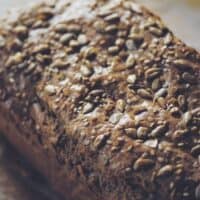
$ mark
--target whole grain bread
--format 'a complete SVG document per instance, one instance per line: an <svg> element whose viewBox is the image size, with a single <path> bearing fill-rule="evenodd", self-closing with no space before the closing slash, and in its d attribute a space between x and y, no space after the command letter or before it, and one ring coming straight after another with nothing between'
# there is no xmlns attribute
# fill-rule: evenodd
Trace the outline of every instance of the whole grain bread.
<svg viewBox="0 0 200 200"><path fill-rule="evenodd" d="M64 199L77 200L200 200L200 54L177 39L158 17L145 8L131 1L125 0L58 0L53 3L42 3L20 14L17 20L13 20L2 23L0 31L0 129L10 141L50 183L55 191L59 193Z"/></svg>

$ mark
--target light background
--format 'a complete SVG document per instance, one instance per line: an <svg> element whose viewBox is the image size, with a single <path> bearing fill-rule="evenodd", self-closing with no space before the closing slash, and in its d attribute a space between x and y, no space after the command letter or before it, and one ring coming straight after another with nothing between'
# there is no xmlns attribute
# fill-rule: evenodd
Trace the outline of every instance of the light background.
<svg viewBox="0 0 200 200"><path fill-rule="evenodd" d="M200 40L199 36L200 30L200 0L140 0L136 0L139 2L149 6L151 8L163 18L165 22L175 33L181 39L188 44L200 50ZM40 197L43 196L39 193L49 193L44 186L38 185L31 182L31 178L21 180L20 176L21 177L26 177L27 171L20 166L18 161L15 160L16 156L13 151L8 148L4 141L0 137L0 200L55 200L55 198L50 198L51 194L47 197ZM31 0L0 0L0 16L5 16L7 9L24 7L30 4ZM17 173L11 173L12 170L17 171ZM34 3L40 0L33 0ZM32 192L30 188L35 188ZM38 189L40 189L38 193Z"/></svg>

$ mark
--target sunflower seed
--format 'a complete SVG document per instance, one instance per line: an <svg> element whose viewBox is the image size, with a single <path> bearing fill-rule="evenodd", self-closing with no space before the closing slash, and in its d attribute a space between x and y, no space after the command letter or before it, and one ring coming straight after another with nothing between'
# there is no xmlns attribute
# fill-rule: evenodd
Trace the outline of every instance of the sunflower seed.
<svg viewBox="0 0 200 200"><path fill-rule="evenodd" d="M20 25L14 28L14 32L18 35L19 38L23 39L27 38L28 34L28 28L26 26Z"/></svg>
<svg viewBox="0 0 200 200"><path fill-rule="evenodd" d="M173 62L173 63L175 66L176 67L181 70L188 70L189 68L189 70L193 68L195 68L196 65L190 61L183 59L178 59Z"/></svg>
<svg viewBox="0 0 200 200"><path fill-rule="evenodd" d="M123 115L122 113L116 113L112 114L109 120L112 124L117 124L119 122Z"/></svg>
<svg viewBox="0 0 200 200"><path fill-rule="evenodd" d="M83 75L87 77L91 76L93 74L93 70L90 68L84 65L82 66L81 66L80 70Z"/></svg>
<svg viewBox="0 0 200 200"><path fill-rule="evenodd" d="M94 145L95 149L99 149L103 147L106 143L106 140L109 138L110 134L103 134L98 136L97 136L94 142Z"/></svg>
<svg viewBox="0 0 200 200"><path fill-rule="evenodd" d="M158 37L161 37L163 34L163 30L152 26L153 27L149 27L149 31L154 35Z"/></svg>
<svg viewBox="0 0 200 200"><path fill-rule="evenodd" d="M121 112L124 112L126 104L124 100L123 99L119 99L116 104L116 109Z"/></svg>
<svg viewBox="0 0 200 200"><path fill-rule="evenodd" d="M187 111L189 112L187 112L183 115L182 120L183 125L186 125L187 126L190 122L192 120L192 116L191 112Z"/></svg>
<svg viewBox="0 0 200 200"><path fill-rule="evenodd" d="M137 92L139 96L141 96L143 98L148 99L152 99L152 97L151 93L144 89L139 89Z"/></svg>
<svg viewBox="0 0 200 200"><path fill-rule="evenodd" d="M115 22L120 20L120 18L119 14L115 13L112 14L107 16L103 19L107 22Z"/></svg>
<svg viewBox="0 0 200 200"><path fill-rule="evenodd" d="M171 33L168 33L164 38L163 40L165 45L170 45L173 40L173 37Z"/></svg>
<svg viewBox="0 0 200 200"><path fill-rule="evenodd" d="M197 200L199 200L200 198L200 184L196 187L195 192L195 196Z"/></svg>
<svg viewBox="0 0 200 200"><path fill-rule="evenodd" d="M44 89L45 92L49 95L54 95L56 93L57 89L57 87L53 85L46 85Z"/></svg>
<svg viewBox="0 0 200 200"><path fill-rule="evenodd" d="M127 81L129 84L134 84L136 82L137 78L135 74L132 74L128 76Z"/></svg>
<svg viewBox="0 0 200 200"><path fill-rule="evenodd" d="M148 133L148 128L144 127L139 127L137 131L137 137L140 139L145 139L147 137Z"/></svg>
<svg viewBox="0 0 200 200"><path fill-rule="evenodd" d="M146 70L145 74L145 78L148 80L151 80L155 78L160 75L161 71L161 69L157 68L151 68L147 70Z"/></svg>
<svg viewBox="0 0 200 200"><path fill-rule="evenodd" d="M52 68L65 69L69 67L70 65L70 63L65 61L60 60L56 60L52 63L51 67L52 65Z"/></svg>
<svg viewBox="0 0 200 200"><path fill-rule="evenodd" d="M136 139L137 137L137 130L134 128L127 128L126 130L125 128L125 133L130 137Z"/></svg>
<svg viewBox="0 0 200 200"><path fill-rule="evenodd" d="M154 96L154 100L156 100L161 97L165 97L167 95L168 91L166 88L162 88L156 92Z"/></svg>
<svg viewBox="0 0 200 200"><path fill-rule="evenodd" d="M153 160L150 159L140 158L134 163L133 169L135 170L139 170L148 169L152 167L153 167L154 163L155 164Z"/></svg>
<svg viewBox="0 0 200 200"><path fill-rule="evenodd" d="M134 40L130 39L129 38L126 42L126 48L130 51L136 50L137 48L135 43Z"/></svg>
<svg viewBox="0 0 200 200"><path fill-rule="evenodd" d="M192 155L196 156L200 155L200 144L195 146L191 149L191 151Z"/></svg>
<svg viewBox="0 0 200 200"><path fill-rule="evenodd" d="M152 137L159 137L165 133L167 129L167 126L165 125L161 125L157 126L155 129L154 128L150 134Z"/></svg>
<svg viewBox="0 0 200 200"><path fill-rule="evenodd" d="M118 31L118 27L115 25L110 25L105 28L105 32L110 34L113 33L117 32Z"/></svg>
<svg viewBox="0 0 200 200"><path fill-rule="evenodd" d="M156 79L154 79L152 83L151 87L153 91L157 91L159 88L161 84L160 79L158 78Z"/></svg>
<svg viewBox="0 0 200 200"><path fill-rule="evenodd" d="M186 105L186 100L184 95L179 95L178 98L178 103L181 108L184 108Z"/></svg>
<svg viewBox="0 0 200 200"><path fill-rule="evenodd" d="M91 103L86 103L83 108L83 114L86 114L90 112L94 109L94 105Z"/></svg>
<svg viewBox="0 0 200 200"><path fill-rule="evenodd" d="M0 48L4 47L6 43L5 38L4 37L0 35Z"/></svg>
<svg viewBox="0 0 200 200"><path fill-rule="evenodd" d="M131 68L135 65L136 61L134 56L131 54L130 54L127 59L126 62L126 66L127 68Z"/></svg>
<svg viewBox="0 0 200 200"><path fill-rule="evenodd" d="M153 148L157 148L158 144L158 140L156 139L150 139L152 140L148 140L144 142L145 145Z"/></svg>
<svg viewBox="0 0 200 200"><path fill-rule="evenodd" d="M117 46L112 46L108 48L108 52L111 54L117 54L119 51L119 47Z"/></svg>
<svg viewBox="0 0 200 200"><path fill-rule="evenodd" d="M35 53L48 54L50 53L50 49L49 45L45 44L41 44L37 46L33 49L34 54Z"/></svg>
<svg viewBox="0 0 200 200"><path fill-rule="evenodd" d="M78 39L77 39L80 44L83 45L87 44L89 41L86 35L82 34L81 33L78 37Z"/></svg>
<svg viewBox="0 0 200 200"><path fill-rule="evenodd" d="M61 24L57 24L55 27L55 31L58 33L66 33L68 31L68 27L67 24L65 24L59 23Z"/></svg>
<svg viewBox="0 0 200 200"><path fill-rule="evenodd" d="M68 44L70 40L74 38L74 35L71 33L67 33L63 35L60 37L60 42L64 45Z"/></svg>
<svg viewBox="0 0 200 200"><path fill-rule="evenodd" d="M188 83L194 84L196 82L196 78L194 76L187 72L184 72L182 76L183 80L187 82Z"/></svg>
<svg viewBox="0 0 200 200"><path fill-rule="evenodd" d="M174 132L173 137L175 140L178 140L185 136L188 132L188 130L186 129L182 130L178 130Z"/></svg>
<svg viewBox="0 0 200 200"><path fill-rule="evenodd" d="M39 14L41 19L44 20L48 20L54 16L53 10L51 8L47 7L40 7L39 11L38 9L38 14Z"/></svg>
<svg viewBox="0 0 200 200"><path fill-rule="evenodd" d="M171 165L167 165L163 167L158 171L157 176L157 177L166 176L170 175L173 171L173 166Z"/></svg>
<svg viewBox="0 0 200 200"><path fill-rule="evenodd" d="M23 57L22 53L19 52L17 53L16 54L9 57L5 65L7 66L5 67L9 67L13 65L17 65L23 62L24 58L24 55Z"/></svg>

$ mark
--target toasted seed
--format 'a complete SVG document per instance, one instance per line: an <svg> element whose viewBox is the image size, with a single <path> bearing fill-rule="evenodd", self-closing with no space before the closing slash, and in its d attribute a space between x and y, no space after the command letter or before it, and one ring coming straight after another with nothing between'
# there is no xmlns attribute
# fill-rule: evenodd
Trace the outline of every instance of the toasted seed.
<svg viewBox="0 0 200 200"><path fill-rule="evenodd" d="M24 55L23 57L22 53L19 52L17 53L16 54L9 57L5 65L7 66L5 67L9 67L13 65L17 65L23 62L24 58Z"/></svg>
<svg viewBox="0 0 200 200"><path fill-rule="evenodd" d="M148 140L144 142L145 145L153 148L157 148L158 144L158 140L156 139L150 139L152 140Z"/></svg>
<svg viewBox="0 0 200 200"><path fill-rule="evenodd" d="M153 160L150 159L140 158L134 163L133 169L136 170L150 169L155 164Z"/></svg>
<svg viewBox="0 0 200 200"><path fill-rule="evenodd" d="M188 72L184 72L182 76L183 80L187 82L188 83L194 84L196 81L195 77L189 73Z"/></svg>
<svg viewBox="0 0 200 200"><path fill-rule="evenodd" d="M0 35L0 48L4 47L6 43L5 38L4 37Z"/></svg>
<svg viewBox="0 0 200 200"><path fill-rule="evenodd" d="M74 38L74 35L71 33L67 33L63 35L60 37L60 42L64 45L68 44L70 40Z"/></svg>
<svg viewBox="0 0 200 200"><path fill-rule="evenodd" d="M137 48L135 43L133 39L128 39L126 42L126 48L130 51L136 50Z"/></svg>
<svg viewBox="0 0 200 200"><path fill-rule="evenodd" d="M200 144L199 144L195 146L191 149L191 151L192 155L196 156L200 155Z"/></svg>
<svg viewBox="0 0 200 200"><path fill-rule="evenodd" d="M121 47L125 44L125 40L121 38L119 38L115 41L115 45L116 45L120 47Z"/></svg>
<svg viewBox="0 0 200 200"><path fill-rule="evenodd" d="M148 99L152 99L152 97L151 93L144 89L139 89L137 92L139 96L141 96L143 98Z"/></svg>
<svg viewBox="0 0 200 200"><path fill-rule="evenodd" d="M70 63L65 61L60 60L56 60L52 63L51 67L52 65L52 68L65 69L69 67L70 65Z"/></svg>
<svg viewBox="0 0 200 200"><path fill-rule="evenodd" d="M139 127L137 131L137 137L140 139L145 139L147 137L148 133L148 128L144 127Z"/></svg>
<svg viewBox="0 0 200 200"><path fill-rule="evenodd" d="M161 37L163 34L163 30L162 29L151 26L150 28L149 26L149 31L153 34L158 37Z"/></svg>
<svg viewBox="0 0 200 200"><path fill-rule="evenodd" d="M53 10L51 8L43 6L44 7L40 7L40 9L38 11L39 17L40 15L41 20L48 20L54 16Z"/></svg>
<svg viewBox="0 0 200 200"><path fill-rule="evenodd" d="M120 20L120 17L118 13L114 13L112 14L107 16L103 19L107 22L115 22Z"/></svg>
<svg viewBox="0 0 200 200"><path fill-rule="evenodd" d="M84 65L82 66L81 66L80 70L83 75L87 77L91 76L93 74L93 70L90 68Z"/></svg>
<svg viewBox="0 0 200 200"><path fill-rule="evenodd" d="M33 49L34 54L35 53L48 54L50 53L50 49L49 45L45 44L42 44L37 46Z"/></svg>
<svg viewBox="0 0 200 200"><path fill-rule="evenodd" d="M166 88L162 88L156 92L154 96L154 100L156 100L161 97L165 97L167 95L168 91Z"/></svg>
<svg viewBox="0 0 200 200"><path fill-rule="evenodd" d="M77 39L80 44L83 45L87 44L89 41L86 35L85 34L81 34L77 37L79 38Z"/></svg>
<svg viewBox="0 0 200 200"><path fill-rule="evenodd" d="M131 68L135 65L136 61L134 56L131 54L130 54L127 59L126 62L126 66L127 68Z"/></svg>
<svg viewBox="0 0 200 200"><path fill-rule="evenodd" d="M55 27L55 31L58 33L66 33L68 31L68 27L67 24L59 23L61 24L57 24Z"/></svg>
<svg viewBox="0 0 200 200"><path fill-rule="evenodd" d="M136 115L142 113L142 112L146 112L148 110L145 106L137 105L139 106L134 106L134 114Z"/></svg>
<svg viewBox="0 0 200 200"><path fill-rule="evenodd" d="M97 136L94 142L94 146L96 150L97 149L101 148L106 144L106 140L109 138L110 134L102 134L98 136Z"/></svg>
<svg viewBox="0 0 200 200"><path fill-rule="evenodd" d="M183 125L186 125L187 126L192 119L192 116L191 111L190 113L189 111L185 113L182 117L182 121Z"/></svg>
<svg viewBox="0 0 200 200"><path fill-rule="evenodd" d="M158 126L154 129L152 131L150 135L153 137L158 137L162 135L166 132L167 128L167 126L165 125L160 125Z"/></svg>
<svg viewBox="0 0 200 200"><path fill-rule="evenodd" d="M112 114L109 120L112 124L117 124L119 122L123 115L122 113L116 113Z"/></svg>
<svg viewBox="0 0 200 200"><path fill-rule="evenodd" d="M68 32L71 32L77 34L81 32L81 26L77 24L72 24L67 26Z"/></svg>
<svg viewBox="0 0 200 200"><path fill-rule="evenodd" d="M127 77L127 82L130 84L134 84L136 82L137 78L135 74L132 74Z"/></svg>
<svg viewBox="0 0 200 200"><path fill-rule="evenodd" d="M137 130L134 128L127 128L126 130L125 128L125 133L130 137L135 139L136 137L137 139Z"/></svg>
<svg viewBox="0 0 200 200"><path fill-rule="evenodd" d="M178 130L174 132L173 137L175 140L178 140L185 136L188 132L188 130L186 129L182 130Z"/></svg>
<svg viewBox="0 0 200 200"><path fill-rule="evenodd" d="M172 107L170 110L171 115L175 117L178 117L180 115L180 111L178 107Z"/></svg>
<svg viewBox="0 0 200 200"><path fill-rule="evenodd" d="M159 89L161 82L160 84L160 79L158 78L156 79L154 79L151 86L152 90L155 91Z"/></svg>
<svg viewBox="0 0 200 200"><path fill-rule="evenodd" d="M95 58L97 54L97 50L93 47L89 47L85 50L84 55L84 57L87 59L91 60Z"/></svg>
<svg viewBox="0 0 200 200"><path fill-rule="evenodd" d="M105 30L106 33L111 33L109 34L114 33L118 31L118 27L115 25L110 25L106 27Z"/></svg>
<svg viewBox="0 0 200 200"><path fill-rule="evenodd" d="M116 109L121 112L124 112L126 104L124 100L123 99L119 99L116 103Z"/></svg>
<svg viewBox="0 0 200 200"><path fill-rule="evenodd" d="M101 10L98 14L99 17L104 17L108 16L112 14L112 11L108 9L103 9L105 10Z"/></svg>
<svg viewBox="0 0 200 200"><path fill-rule="evenodd" d="M142 9L141 5L139 5L135 3L131 2L131 10L136 13L141 14L142 13Z"/></svg>
<svg viewBox="0 0 200 200"><path fill-rule="evenodd" d="M83 113L86 114L90 112L94 109L94 105L91 103L86 103L83 108Z"/></svg>
<svg viewBox="0 0 200 200"><path fill-rule="evenodd" d="M57 87L53 85L46 85L44 89L45 92L49 95L54 95L56 93L57 89Z"/></svg>
<svg viewBox="0 0 200 200"><path fill-rule="evenodd" d="M176 67L179 69L184 70L195 68L196 65L192 62L184 59L178 59L173 62L173 63L175 66Z"/></svg>
<svg viewBox="0 0 200 200"><path fill-rule="evenodd" d="M168 33L164 38L163 40L165 45L170 45L173 40L173 37L171 33Z"/></svg>
<svg viewBox="0 0 200 200"><path fill-rule="evenodd" d="M112 46L108 48L108 52L111 54L115 54L119 52L119 47L117 46Z"/></svg>
<svg viewBox="0 0 200 200"><path fill-rule="evenodd" d="M197 200L199 200L200 198L200 184L196 187L195 192L195 196Z"/></svg>
<svg viewBox="0 0 200 200"><path fill-rule="evenodd" d="M173 171L173 166L171 165L166 165L160 169L157 174L158 177L165 176L166 176L170 175Z"/></svg>
<svg viewBox="0 0 200 200"><path fill-rule="evenodd" d="M178 98L178 103L181 108L184 108L186 104L186 100L184 95L179 95Z"/></svg>
<svg viewBox="0 0 200 200"><path fill-rule="evenodd" d="M161 71L161 69L153 67L154 68L151 68L147 70L146 70L145 74L145 78L148 80L151 80L155 78L160 75Z"/></svg>
<svg viewBox="0 0 200 200"><path fill-rule="evenodd" d="M25 39L28 35L28 28L26 26L20 25L14 28L14 32L20 37L18 38Z"/></svg>

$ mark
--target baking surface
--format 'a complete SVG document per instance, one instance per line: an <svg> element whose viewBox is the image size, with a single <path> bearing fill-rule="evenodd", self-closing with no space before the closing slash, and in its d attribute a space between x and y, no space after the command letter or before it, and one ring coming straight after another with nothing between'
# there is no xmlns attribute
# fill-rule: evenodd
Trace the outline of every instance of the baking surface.
<svg viewBox="0 0 200 200"><path fill-rule="evenodd" d="M17 159L17 155L15 151L0 137L0 200L55 200L56 198L50 193L45 185L44 181L40 179L39 175L28 171L23 167L24 165L22 161ZM174 31L176 35L189 45L194 47L200 50L200 41L199 37L200 27L200 0L176 0L178 1L170 0L139 0L137 1L147 5L151 8L162 17L166 24ZM0 9L0 15L4 16L8 9L13 8L18 8L26 6L31 1L25 0L0 0L1 4ZM34 0L35 2L40 0Z"/></svg>

